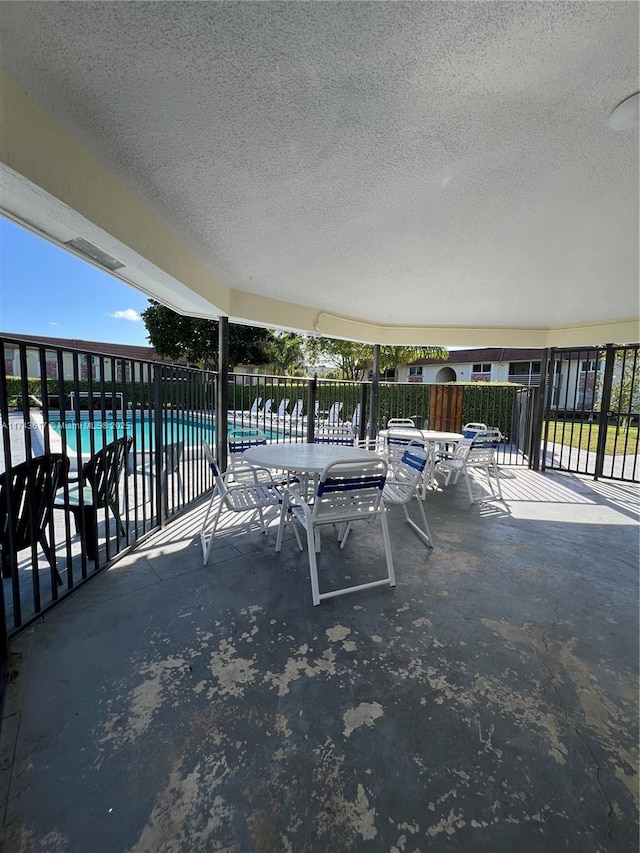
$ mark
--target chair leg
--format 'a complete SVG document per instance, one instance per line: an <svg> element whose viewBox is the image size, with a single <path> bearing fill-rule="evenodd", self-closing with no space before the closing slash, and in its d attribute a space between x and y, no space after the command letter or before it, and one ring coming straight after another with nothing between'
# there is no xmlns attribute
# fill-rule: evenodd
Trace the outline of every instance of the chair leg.
<svg viewBox="0 0 640 853"><path fill-rule="evenodd" d="M431 534L422 502L417 494L415 496L417 500L422 521L424 526L424 530L419 527L411 518L408 511L408 503L402 504L406 520L409 525L424 543L427 547L432 548Z"/></svg>
<svg viewBox="0 0 640 853"><path fill-rule="evenodd" d="M491 466L496 483L499 499L503 501L503 497L502 493L500 480L499 473L497 465Z"/></svg>
<svg viewBox="0 0 640 853"><path fill-rule="evenodd" d="M473 496L470 477L467 469L465 466L464 471L464 476L468 494L470 504L472 504L475 502Z"/></svg>
<svg viewBox="0 0 640 853"><path fill-rule="evenodd" d="M312 601L314 606L320 605L320 599L318 575L317 564L315 538L316 530L312 525L308 525L306 530L307 534L307 543L310 567L310 576L312 592Z"/></svg>
<svg viewBox="0 0 640 853"><path fill-rule="evenodd" d="M289 502L288 498L286 494L282 501L280 516L276 541L275 551L280 552L281 550L284 527L288 510Z"/></svg>
<svg viewBox="0 0 640 853"><path fill-rule="evenodd" d="M416 495L420 514L423 522L424 528L428 541L427 543L429 548L433 548L432 540L432 536L426 515L423 503Z"/></svg>
<svg viewBox="0 0 640 853"><path fill-rule="evenodd" d="M207 565L210 556L215 534L222 509L223 502L221 499L214 516L212 529L207 540L206 527L212 505L215 497L215 492L211 499L207 512L205 516L205 520L201 529L201 542L203 553L203 565Z"/></svg>
<svg viewBox="0 0 640 853"><path fill-rule="evenodd" d="M58 586L62 586L63 582L62 578L57 568L55 556L55 552L50 547L42 530L39 540L44 553L54 574L55 579Z"/></svg>
<svg viewBox="0 0 640 853"><path fill-rule="evenodd" d="M111 510L116 521L119 527L121 535L126 538L126 532L120 515L118 503L115 503L110 505Z"/></svg>
<svg viewBox="0 0 640 853"><path fill-rule="evenodd" d="M387 515L387 510L383 507L380 515L383 533L383 539L390 587L395 587L396 583L389 533Z"/></svg>

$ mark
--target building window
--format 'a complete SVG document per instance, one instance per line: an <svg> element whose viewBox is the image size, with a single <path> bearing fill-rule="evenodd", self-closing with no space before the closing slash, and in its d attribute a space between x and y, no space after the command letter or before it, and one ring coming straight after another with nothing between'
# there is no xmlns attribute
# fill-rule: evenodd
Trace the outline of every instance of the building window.
<svg viewBox="0 0 640 853"><path fill-rule="evenodd" d="M586 360L581 362L580 368L581 372L595 372L600 369L601 364L599 360Z"/></svg>
<svg viewBox="0 0 640 853"><path fill-rule="evenodd" d="M91 377L92 381L97 379L97 373L96 358L92 356L80 356L81 366L81 380L86 381L89 379L89 366L90 364Z"/></svg>
<svg viewBox="0 0 640 853"><path fill-rule="evenodd" d="M410 366L409 369L409 376L422 376L423 371L423 367L421 366Z"/></svg>
<svg viewBox="0 0 640 853"><path fill-rule="evenodd" d="M116 381L120 382L124 381L129 382L131 381L131 363L119 359L116 363Z"/></svg>
<svg viewBox="0 0 640 853"><path fill-rule="evenodd" d="M57 357L56 353L52 352L47 352L45 364L46 364L46 374L47 378L55 379L58 378L58 372Z"/></svg>
<svg viewBox="0 0 640 853"><path fill-rule="evenodd" d="M5 371L7 376L14 376L14 349L5 346L4 351Z"/></svg>
<svg viewBox="0 0 640 853"><path fill-rule="evenodd" d="M472 373L491 373L491 363L478 363L473 365Z"/></svg>

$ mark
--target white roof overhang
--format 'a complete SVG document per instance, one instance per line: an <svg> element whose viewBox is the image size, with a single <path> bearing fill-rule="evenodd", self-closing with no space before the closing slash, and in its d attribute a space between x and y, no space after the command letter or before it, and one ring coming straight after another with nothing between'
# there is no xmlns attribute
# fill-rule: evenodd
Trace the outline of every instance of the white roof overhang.
<svg viewBox="0 0 640 853"><path fill-rule="evenodd" d="M609 118L615 105L638 88L638 4L617 3L114 3L4 4L1 22L0 208L8 215L62 244L80 236L122 264L114 274L178 311L386 344L497 345L539 347L639 340L639 251L638 128L615 132Z"/></svg>

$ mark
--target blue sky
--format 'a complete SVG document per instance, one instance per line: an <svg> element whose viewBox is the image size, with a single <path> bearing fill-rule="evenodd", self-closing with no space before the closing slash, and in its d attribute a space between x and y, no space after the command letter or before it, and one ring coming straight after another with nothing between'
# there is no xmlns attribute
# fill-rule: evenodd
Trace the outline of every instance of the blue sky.
<svg viewBox="0 0 640 853"><path fill-rule="evenodd" d="M0 332L29 334L103 342L148 346L145 327L139 316L149 303L145 295L65 251L7 220L0 217Z"/></svg>

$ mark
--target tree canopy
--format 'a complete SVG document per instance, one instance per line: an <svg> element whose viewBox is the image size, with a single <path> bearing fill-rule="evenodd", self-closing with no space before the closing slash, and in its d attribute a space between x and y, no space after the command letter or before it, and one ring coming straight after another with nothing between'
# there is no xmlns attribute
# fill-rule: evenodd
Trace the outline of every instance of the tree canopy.
<svg viewBox="0 0 640 853"><path fill-rule="evenodd" d="M302 374L306 363L316 363L321 359L327 359L339 373L341 378L357 381L364 379L373 359L373 345L321 337L309 337L291 332L283 332L245 325L229 323L229 353L230 369L240 364L265 365L272 364L275 374ZM149 300L149 306L142 313L150 342L161 357L214 369L218 367L218 321L183 316L153 300ZM420 358L448 358L448 351L440 347L396 347L382 346L380 353L380 371L406 365Z"/></svg>
<svg viewBox="0 0 640 853"><path fill-rule="evenodd" d="M196 318L181 315L151 299L149 306L141 314L147 330L149 340L160 356L176 361L185 360L190 364L201 365L209 369L216 369L218 364L218 321ZM229 353L230 367L240 364L251 364L262 365L267 364L271 361L267 351L272 338L271 332L267 329L236 324L229 324Z"/></svg>
<svg viewBox="0 0 640 853"><path fill-rule="evenodd" d="M316 362L324 357L340 371L342 378L357 381L364 379L373 361L373 345L321 337L309 339L307 347L312 360ZM401 347L382 346L380 350L380 368L381 372L401 366L405 366L421 358L433 358L444 359L448 358L448 351L441 347Z"/></svg>

